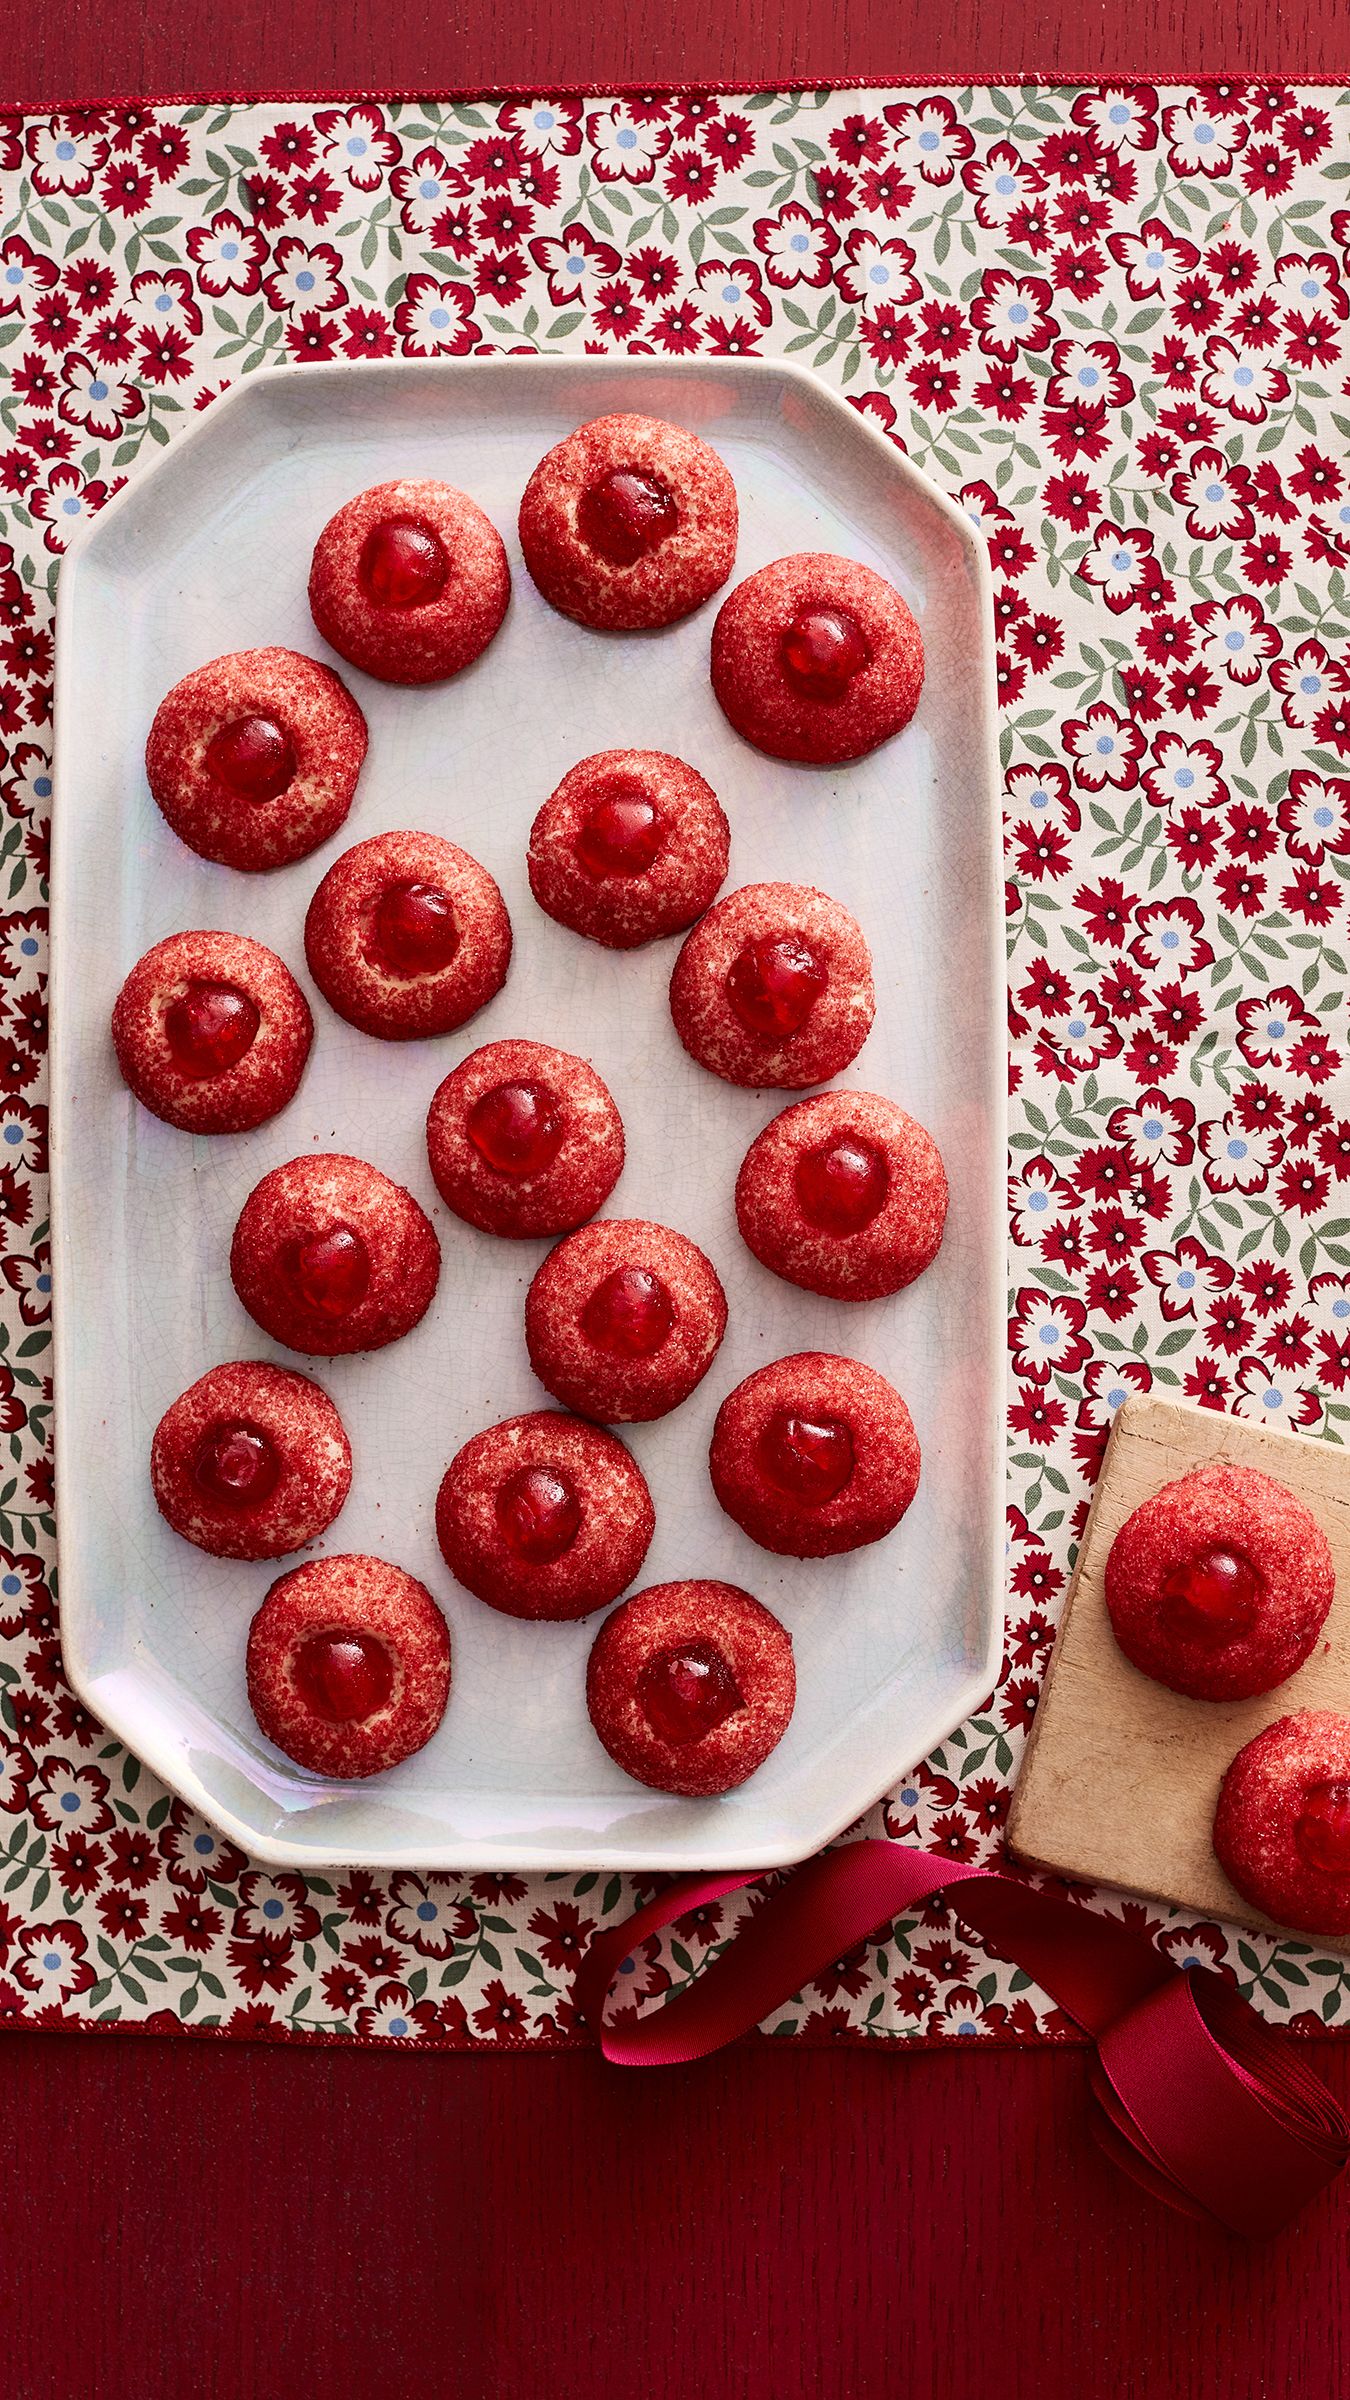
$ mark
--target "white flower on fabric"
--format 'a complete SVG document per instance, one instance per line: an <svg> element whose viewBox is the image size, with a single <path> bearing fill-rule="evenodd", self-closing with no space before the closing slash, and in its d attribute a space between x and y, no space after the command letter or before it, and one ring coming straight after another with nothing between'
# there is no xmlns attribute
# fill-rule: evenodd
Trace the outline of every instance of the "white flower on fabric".
<svg viewBox="0 0 1350 2400"><path fill-rule="evenodd" d="M1310 1312L1314 1331L1326 1334L1338 1345L1350 1337L1350 1275L1324 1274L1313 1277L1309 1287Z"/></svg>
<svg viewBox="0 0 1350 2400"><path fill-rule="evenodd" d="M961 125L952 102L941 95L929 97L917 104L899 104L884 111L895 132L895 156L904 169L931 184L942 185L950 182L958 165L970 157L974 146L972 135Z"/></svg>
<svg viewBox="0 0 1350 2400"><path fill-rule="evenodd" d="M1270 1367L1258 1357L1243 1358L1233 1400L1234 1413L1246 1420L1276 1427L1299 1427L1313 1422L1320 1413L1320 1406L1314 1395L1298 1385L1287 1369Z"/></svg>
<svg viewBox="0 0 1350 2400"><path fill-rule="evenodd" d="M774 218L757 220L754 230L755 244L765 258L769 280L780 289L789 289L801 282L817 289L829 280L830 264L838 248L837 236L825 220L814 217L800 202L787 203Z"/></svg>
<svg viewBox="0 0 1350 2400"><path fill-rule="evenodd" d="M1242 349L1220 336L1208 341L1205 351L1207 371L1201 383L1201 395L1205 402L1251 424L1263 423L1271 404L1288 397L1289 383L1284 372L1271 366L1259 353Z"/></svg>
<svg viewBox="0 0 1350 2400"><path fill-rule="evenodd" d="M1227 175L1236 152L1246 140L1245 123L1218 115L1203 98L1196 96L1185 103L1166 108L1163 119L1164 133L1170 147L1171 164L1182 177L1200 174L1211 179Z"/></svg>
<svg viewBox="0 0 1350 2400"><path fill-rule="evenodd" d="M1075 1205L1074 1195L1047 1158L1030 1159L1009 1181L1009 1202L1013 1239L1021 1245L1033 1245L1064 1220Z"/></svg>
<svg viewBox="0 0 1350 2400"><path fill-rule="evenodd" d="M1084 580L1104 593L1108 606L1124 604L1148 581L1152 564L1152 543L1149 535L1136 529L1123 529L1111 524L1103 524L1098 529L1093 547L1083 555L1078 571Z"/></svg>
<svg viewBox="0 0 1350 2400"><path fill-rule="evenodd" d="M63 390L59 405L61 418L85 428L95 439L108 440L118 435L129 418L140 413L144 401L137 386L114 380L111 373L77 352L67 360L63 373Z"/></svg>
<svg viewBox="0 0 1350 2400"><path fill-rule="evenodd" d="M246 294L257 290L266 253L265 237L255 228L246 227L233 211L218 212L208 227L195 228L187 234L186 248L197 269L198 280L204 290L217 298L231 291Z"/></svg>
<svg viewBox="0 0 1350 2400"><path fill-rule="evenodd" d="M1277 1164L1284 1150L1281 1136L1271 1128L1252 1129L1242 1123L1236 1111L1228 1111L1221 1120L1207 1122L1200 1130L1200 1146L1206 1158L1205 1181L1215 1192L1239 1191L1251 1192L1263 1189L1268 1179L1271 1167Z"/></svg>
<svg viewBox="0 0 1350 2400"><path fill-rule="evenodd" d="M95 174L107 155L107 146L102 137L68 117L60 117L29 127L26 147L34 168L34 183L45 198L61 193L80 195L90 190Z"/></svg>
<svg viewBox="0 0 1350 2400"><path fill-rule="evenodd" d="M581 104L572 99L537 98L529 101L509 104L501 110L499 121L503 130L515 134L532 149L543 154L564 157L575 156L581 145Z"/></svg>
<svg viewBox="0 0 1350 2400"><path fill-rule="evenodd" d="M418 152L409 165L398 168L391 178L391 189L401 205L401 223L407 232L423 235L431 234L451 202L464 196L466 178L450 166L443 153L437 148L429 147Z"/></svg>
<svg viewBox="0 0 1350 2400"><path fill-rule="evenodd" d="M1074 105L1073 120L1094 132L1102 148L1123 151L1150 149L1156 145L1156 123L1133 86L1105 85L1081 95Z"/></svg>
<svg viewBox="0 0 1350 2400"><path fill-rule="evenodd" d="M1193 538L1202 540L1235 539L1251 533L1252 515L1244 493L1248 478L1245 471L1239 481L1223 452L1208 448L1195 452L1187 468L1176 473L1171 484L1171 498L1187 510L1187 529Z"/></svg>
<svg viewBox="0 0 1350 2400"><path fill-rule="evenodd" d="M1206 806L1217 798L1227 798L1227 789L1218 772L1222 755L1214 744L1207 741L1188 742L1180 733L1166 732L1156 737L1153 747L1154 764L1145 770L1144 782L1156 806L1187 805Z"/></svg>
<svg viewBox="0 0 1350 2400"><path fill-rule="evenodd" d="M1259 603L1250 597L1240 596L1226 602L1209 601L1198 604L1192 614L1202 631L1201 656L1212 673L1224 672L1231 681L1246 686L1258 681L1266 660L1279 651L1280 635L1266 619Z"/></svg>
<svg viewBox="0 0 1350 2400"><path fill-rule="evenodd" d="M348 295L341 278L341 260L337 251L326 242L311 246L291 235L278 242L273 253L272 271L264 280L268 298L273 309L328 311L344 303Z"/></svg>
<svg viewBox="0 0 1350 2400"><path fill-rule="evenodd" d="M67 1759L55 1758L44 1761L30 1804L35 1821L47 1832L79 1832L92 1837L108 1829L115 1822L106 1798L107 1778L101 1770L92 1766L77 1768Z"/></svg>
<svg viewBox="0 0 1350 2400"><path fill-rule="evenodd" d="M852 231L845 244L847 262L838 272L837 281L846 298L862 308L887 302L906 307L921 298L921 286L914 274L915 253L908 243L898 239L886 240L866 228Z"/></svg>
<svg viewBox="0 0 1350 2400"><path fill-rule="evenodd" d="M322 162L331 176L344 178L356 191L371 192L377 189L385 171L396 164L400 155L399 142L388 132L382 112L376 107L362 104L346 112L320 111L315 120L319 132L327 138Z"/></svg>
<svg viewBox="0 0 1350 2400"><path fill-rule="evenodd" d="M650 182L659 163L671 146L671 130L658 121L636 122L622 102L607 112L597 112L586 121L593 148L595 173L604 182L625 181L640 184Z"/></svg>
<svg viewBox="0 0 1350 2400"><path fill-rule="evenodd" d="M1159 1292L1162 1315L1171 1322L1195 1316L1200 1306L1229 1286L1232 1272L1221 1262L1212 1262L1197 1241L1184 1237L1173 1250L1153 1250L1145 1253L1142 1262L1146 1275Z"/></svg>

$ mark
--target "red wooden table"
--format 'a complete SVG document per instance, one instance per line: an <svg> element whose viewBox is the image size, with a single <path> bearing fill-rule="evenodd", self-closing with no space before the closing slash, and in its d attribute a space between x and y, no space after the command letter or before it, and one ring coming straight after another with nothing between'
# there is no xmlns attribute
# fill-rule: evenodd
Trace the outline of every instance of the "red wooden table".
<svg viewBox="0 0 1350 2400"><path fill-rule="evenodd" d="M305 2386L356 2400L421 2384L463 2400L684 2395L692 2384L747 2400L847 2400L956 2392L1234 2400L1261 2394L1340 2400L1346 2389L1345 2194L1319 2203L1280 2241L1257 2250L1163 2212L1103 2161L1088 2133L1082 2052L949 2049L906 2056L748 2046L693 2068L626 2075L585 2056L434 2057L145 2039L13 2036L0 2053L0 2132L11 2160L0 2386L11 2400L262 2400ZM259 0L152 0L134 9L67 0L28 13L0 68L0 105L205 91L456 88L503 84L942 78L1243 70L1340 81L1350 77L1350 20L1344 10L1227 9L1219 0L955 0L946 12L906 0L687 0L672 14L607 0L544 20L506 0L398 0L379 9L290 0L284 21ZM1350 2047L1322 2044L1316 2062L1343 2102L1350 2101Z"/></svg>

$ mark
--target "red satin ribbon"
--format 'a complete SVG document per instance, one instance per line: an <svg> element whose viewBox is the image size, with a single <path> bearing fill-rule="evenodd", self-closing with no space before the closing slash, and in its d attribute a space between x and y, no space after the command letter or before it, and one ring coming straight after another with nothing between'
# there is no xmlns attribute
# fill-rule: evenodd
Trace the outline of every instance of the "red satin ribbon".
<svg viewBox="0 0 1350 2400"><path fill-rule="evenodd" d="M1350 2155L1350 2127L1326 2086L1293 2054L1290 2044L1213 1973L1173 1967L1145 1936L1121 1923L1000 1875L882 1840L864 1840L821 1853L774 1888L717 1958L670 2002L636 2019L614 2023L610 2006L621 1965L643 1940L689 1912L760 1880L749 1874L683 1878L591 1945L578 1980L578 2001L608 2060L625 2065L677 2064L701 2057L746 2033L836 1959L901 1914L945 1893L958 1916L991 1948L1020 1965L1095 2039L1091 2084L1102 2111L1098 2134L1110 2155L1158 2198L1248 2236L1271 2235L1339 2173Z"/></svg>

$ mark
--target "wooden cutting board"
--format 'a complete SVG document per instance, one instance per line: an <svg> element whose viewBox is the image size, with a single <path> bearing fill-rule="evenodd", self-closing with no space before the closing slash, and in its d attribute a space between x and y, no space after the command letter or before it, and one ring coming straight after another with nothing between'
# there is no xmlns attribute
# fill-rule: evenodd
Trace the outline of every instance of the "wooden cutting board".
<svg viewBox="0 0 1350 2400"><path fill-rule="evenodd" d="M1146 1395L1127 1400L1116 1416L1010 1814L1007 1839L1018 1858L1067 1877L1160 1897L1198 1914L1289 1933L1255 1910L1232 1886L1212 1850L1210 1833L1222 1775L1235 1754L1261 1727L1300 1708L1329 1707L1350 1714L1350 1451L1323 1441L1257 1427L1215 1411ZM1107 1555L1123 1522L1145 1498L1197 1466L1218 1460L1258 1468L1301 1497L1327 1535L1336 1568L1336 1594L1318 1646L1300 1671L1274 1690L1247 1701L1215 1703L1186 1699L1140 1673L1116 1646L1102 1586ZM1350 1939L1294 1934L1317 1952L1350 1956Z"/></svg>

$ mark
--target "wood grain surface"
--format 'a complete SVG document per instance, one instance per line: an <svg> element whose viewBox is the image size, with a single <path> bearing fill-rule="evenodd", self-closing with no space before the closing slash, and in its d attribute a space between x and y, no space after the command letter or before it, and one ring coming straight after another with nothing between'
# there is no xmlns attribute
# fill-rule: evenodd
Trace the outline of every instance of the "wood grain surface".
<svg viewBox="0 0 1350 2400"><path fill-rule="evenodd" d="M189 0L56 0L9 13L0 77L12 98L47 104L100 96L207 91L451 89L522 83L531 86L855 80L1077 78L1114 73L1153 78L1217 71L1335 79L1350 76L1350 10L1254 0L1239 10L1225 0L960 0L935 9L928 0L680 0L664 8L601 0L582 11L562 0L429 0L287 0L283 15L259 0L220 7Z"/></svg>
<svg viewBox="0 0 1350 2400"><path fill-rule="evenodd" d="M1021 1858L1064 1875L1169 1899L1205 1919L1220 1917L1282 1931L1234 1890L1213 1852L1210 1832L1223 1774L1240 1748L1267 1724L1301 1707L1350 1710L1350 1453L1336 1445L1241 1422L1230 1415L1149 1395L1130 1398L1117 1413L1009 1818L1009 1842ZM1328 1538L1336 1571L1336 1595L1319 1643L1302 1669L1273 1691L1240 1702L1201 1702L1171 1691L1134 1668L1115 1642L1104 1598L1104 1567L1116 1535L1135 1509L1171 1481L1219 1460L1258 1470L1282 1483L1304 1502ZM1350 1957L1350 1939L1316 1938L1316 1949Z"/></svg>
<svg viewBox="0 0 1350 2400"><path fill-rule="evenodd" d="M627 2073L581 2055L452 2058L15 2034L0 2048L0 2135L10 2159L1 2389L12 2400L676 2400L1103 2400L1345 2400L1345 2210L1323 2198L1274 2244L1249 2246L1161 2209L1104 2160L1089 2134L1083 2051L911 2056L746 2047L692 2067ZM1350 2100L1350 2047L1317 2043L1314 2062Z"/></svg>
<svg viewBox="0 0 1350 2400"><path fill-rule="evenodd" d="M1279 2242L1255 2250L1158 2208L1104 2161L1089 2136L1082 2051L833 2052L746 2047L691 2068L628 2075L580 2056L439 2058L146 2039L10 2035L0 2047L0 2135L10 2162L0 2294L0 2388L6 2400L291 2400L299 2392L366 2400L407 2392L461 2400L670 2400L931 2400L975 2388L997 2400L1343 2400L1350 2383L1345 2334L1345 2193L1323 2199ZM1258 72L1350 79L1350 11L1214 0L952 0L684 0L668 10L597 0L587 9L508 0L289 0L284 13L257 0L55 0L9 13L0 50L0 101L54 104L115 94L706 82ZM1350 2102L1350 2047L1326 2043L1314 2063Z"/></svg>

